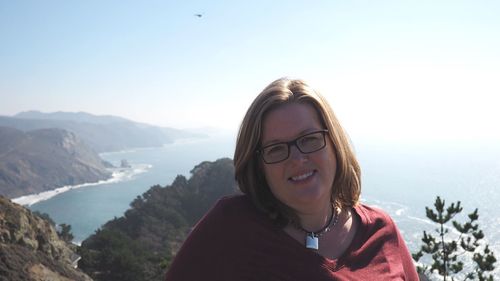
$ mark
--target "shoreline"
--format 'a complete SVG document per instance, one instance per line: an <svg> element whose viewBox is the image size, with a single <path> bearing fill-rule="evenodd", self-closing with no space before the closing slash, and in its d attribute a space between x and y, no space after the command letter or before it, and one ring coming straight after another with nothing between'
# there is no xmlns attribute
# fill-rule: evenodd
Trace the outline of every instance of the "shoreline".
<svg viewBox="0 0 500 281"><path fill-rule="evenodd" d="M42 192L34 194L30 194L10 199L13 202L23 206L30 206L39 202L44 201L70 190L91 186L120 182L132 179L136 175L143 173L152 168L152 165L146 164L137 164L129 168L113 168L109 169L112 173L111 178L92 183L86 183L75 185L69 185L61 187L56 188L52 190Z"/></svg>

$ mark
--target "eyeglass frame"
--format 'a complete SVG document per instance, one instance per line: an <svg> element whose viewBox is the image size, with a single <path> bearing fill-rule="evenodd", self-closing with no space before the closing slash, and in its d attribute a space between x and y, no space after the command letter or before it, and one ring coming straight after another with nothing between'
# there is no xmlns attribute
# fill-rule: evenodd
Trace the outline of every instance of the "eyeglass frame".
<svg viewBox="0 0 500 281"><path fill-rule="evenodd" d="M313 131L302 135L294 139L295 140L274 143L264 146L257 150L256 149L256 153L260 155L262 159L265 164L276 164L282 162L286 160L290 157L291 147L293 145L303 154L310 154L318 151L321 150L326 147L326 137L325 135L330 131L327 129L323 129L321 130ZM323 145L320 147L312 151L307 152L303 152L302 150L297 143L298 140L309 135L316 134L318 133L322 133L323 139ZM287 146L287 155L284 159L277 161L271 162L267 162L265 158L263 153L266 148L282 144L286 144Z"/></svg>

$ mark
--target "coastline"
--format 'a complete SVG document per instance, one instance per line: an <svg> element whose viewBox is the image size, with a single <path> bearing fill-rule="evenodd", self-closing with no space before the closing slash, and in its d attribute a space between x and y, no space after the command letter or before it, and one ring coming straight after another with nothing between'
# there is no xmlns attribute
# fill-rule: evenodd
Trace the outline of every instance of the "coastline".
<svg viewBox="0 0 500 281"><path fill-rule="evenodd" d="M75 185L69 185L61 187L55 189L34 194L25 195L20 197L9 199L13 202L25 206L30 206L36 203L47 200L53 197L68 191L84 187L93 186L112 183L120 182L132 179L136 175L143 173L152 168L152 165L146 164L136 164L129 168L113 168L109 169L112 173L111 178L92 183L86 183Z"/></svg>
<svg viewBox="0 0 500 281"><path fill-rule="evenodd" d="M51 190L38 193L25 195L9 199L13 202L28 207L39 202L44 201L70 190L84 187L100 185L120 182L132 179L135 175L143 173L152 168L152 165L146 164L136 164L129 168L108 168L108 170L112 172L112 175L109 179L91 183L86 183L75 185L69 185L56 188ZM183 138L177 139L170 143L165 143L161 146L141 147L117 151L103 152L99 153L99 157L103 158L103 156L115 154L129 153L144 150L160 149L164 147L188 143L195 143L209 138L189 137L187 138Z"/></svg>

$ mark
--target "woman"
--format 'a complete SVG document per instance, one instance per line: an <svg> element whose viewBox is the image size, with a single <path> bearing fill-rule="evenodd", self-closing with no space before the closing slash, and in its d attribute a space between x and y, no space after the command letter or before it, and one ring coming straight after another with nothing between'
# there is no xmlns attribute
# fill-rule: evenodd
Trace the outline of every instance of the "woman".
<svg viewBox="0 0 500 281"><path fill-rule="evenodd" d="M405 243L391 218L382 211L359 203L361 187L359 166L346 135L326 100L302 81L283 78L273 82L256 98L248 110L240 127L234 158L236 180L243 195L224 198L198 223L178 253L167 274L167 280L391 280L418 280L416 271Z"/></svg>

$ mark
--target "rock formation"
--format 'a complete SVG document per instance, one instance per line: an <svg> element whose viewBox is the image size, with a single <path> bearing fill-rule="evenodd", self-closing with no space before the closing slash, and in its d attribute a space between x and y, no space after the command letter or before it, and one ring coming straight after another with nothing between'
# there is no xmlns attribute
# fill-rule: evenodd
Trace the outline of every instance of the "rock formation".
<svg viewBox="0 0 500 281"><path fill-rule="evenodd" d="M0 281L29 281L62 280L89 281L93 280L75 267L79 257L71 248L76 246L69 245L59 238L55 228L47 221L35 215L29 210L17 204L13 203L7 198L0 196Z"/></svg>

